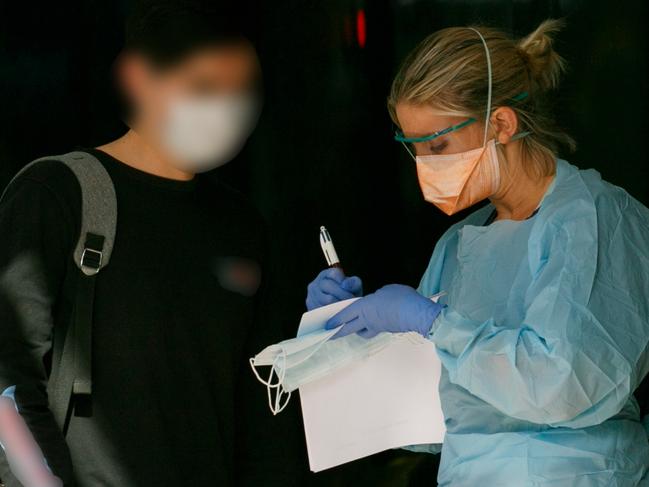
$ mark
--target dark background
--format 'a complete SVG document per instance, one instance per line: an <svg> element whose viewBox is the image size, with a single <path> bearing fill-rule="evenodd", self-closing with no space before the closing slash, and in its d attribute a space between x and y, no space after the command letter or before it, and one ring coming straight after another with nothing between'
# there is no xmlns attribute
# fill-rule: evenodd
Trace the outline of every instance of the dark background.
<svg viewBox="0 0 649 487"><path fill-rule="evenodd" d="M575 0L516 1L472 0L259 0L249 11L251 24L259 25L259 48L265 75L265 108L259 127L241 157L216 173L249 195L270 224L275 267L276 316L290 337L304 308L305 286L325 264L317 241L320 224L329 227L346 270L363 277L366 292L393 281L416 286L440 234L463 214L449 219L421 198L413 163L391 138L392 126L384 104L392 78L403 56L428 34L443 27L476 23L499 27L519 37L529 33L546 17L566 17L568 23L555 48L569 61L569 71L555 98L557 120L578 142L577 153L560 155L582 168L596 168L608 180L623 187L646 205L649 201L649 176L646 153L647 117L647 3L641 0L618 2ZM129 0L75 0L41 3L0 0L0 188L22 165L39 156L66 152L78 146L97 146L123 133L112 88L110 66L121 46L124 19ZM436 457L391 451L317 475L309 475L308 485L433 485ZM296 398L287 414L299 415Z"/></svg>

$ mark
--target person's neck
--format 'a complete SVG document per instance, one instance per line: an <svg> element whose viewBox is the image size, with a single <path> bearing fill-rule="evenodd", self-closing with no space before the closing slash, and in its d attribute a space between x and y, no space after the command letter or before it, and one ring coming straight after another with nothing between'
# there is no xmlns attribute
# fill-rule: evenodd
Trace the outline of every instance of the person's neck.
<svg viewBox="0 0 649 487"><path fill-rule="evenodd" d="M97 149L134 168L151 174L169 179L187 181L194 178L194 174L184 172L177 169L171 164L154 148L149 144L134 130L130 129L125 135L114 141L104 145L97 147Z"/></svg>
<svg viewBox="0 0 649 487"><path fill-rule="evenodd" d="M516 220L524 220L530 217L539 206L547 190L554 178L554 174L538 178L531 177L520 162L519 164L512 164L504 183L498 193L492 197L490 199L496 210L497 214L496 220L503 220L507 219Z"/></svg>

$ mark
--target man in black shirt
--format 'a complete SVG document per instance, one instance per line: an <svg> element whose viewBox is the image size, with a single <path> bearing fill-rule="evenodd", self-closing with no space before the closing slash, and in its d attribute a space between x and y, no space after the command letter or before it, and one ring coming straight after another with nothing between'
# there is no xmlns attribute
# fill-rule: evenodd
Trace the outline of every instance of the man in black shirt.
<svg viewBox="0 0 649 487"><path fill-rule="evenodd" d="M256 388L245 360L276 338L264 316L265 250L263 222L242 196L220 183L209 182L194 176L231 159L250 133L257 114L255 91L259 68L255 51L228 16L190 6L189 2L151 2L135 10L128 25L126 47L119 60L117 74L128 109L129 132L120 139L90 151L105 167L115 186L118 209L116 237L110 263L97 277L92 336L92 416L72 416L65 439L50 412L46 391L53 338L70 319L75 267L71 256L80 233L81 189L71 170L56 161L40 162L21 175L10 187L0 206L0 392L15 385L15 401L52 472L68 486L167 486L296 485L294 461L275 420L267 412L263 388ZM0 475L8 487L19 485L2 457Z"/></svg>

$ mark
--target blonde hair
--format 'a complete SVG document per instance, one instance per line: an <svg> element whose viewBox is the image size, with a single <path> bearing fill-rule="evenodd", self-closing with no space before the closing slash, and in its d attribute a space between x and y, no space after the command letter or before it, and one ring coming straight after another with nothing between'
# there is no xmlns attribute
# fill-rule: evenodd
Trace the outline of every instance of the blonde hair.
<svg viewBox="0 0 649 487"><path fill-rule="evenodd" d="M558 128L550 114L547 94L558 87L560 76L565 69L565 61L552 49L553 35L563 27L563 21L550 19L541 23L536 30L518 42L495 28L475 27L485 39L489 50L492 67L492 110L505 106L511 107L518 115L519 131L531 133L521 141L526 168L539 177L552 174L554 170L554 161L560 146L565 146L572 151L576 148L574 140ZM473 117L480 121L484 120L488 94L488 71L484 45L477 33L469 28L455 27L440 30L429 36L407 56L393 82L388 101L388 108L393 121L398 124L395 108L398 103L422 104L431 105L449 115Z"/></svg>

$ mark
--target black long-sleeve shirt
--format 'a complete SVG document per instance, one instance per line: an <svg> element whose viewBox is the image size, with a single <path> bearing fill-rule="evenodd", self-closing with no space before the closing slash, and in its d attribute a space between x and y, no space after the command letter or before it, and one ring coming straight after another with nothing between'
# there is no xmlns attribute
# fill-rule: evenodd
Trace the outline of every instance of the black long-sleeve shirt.
<svg viewBox="0 0 649 487"><path fill-rule="evenodd" d="M224 185L197 178L191 181L169 180L137 170L97 150L90 150L105 166L115 185L118 207L117 232L111 261L97 276L93 331L93 404L91 417L72 417L67 438L63 438L49 410L46 389L53 340L69 320L74 297L75 267L71 256L78 237L81 212L80 186L71 171L58 162L42 162L25 173L11 188L0 206L0 390L16 384L16 401L53 472L71 486L169 486L290 485L296 481L294 459L276 448L284 426L268 413L264 388L254 382L245 360L277 337L263 318L263 291L257 287L265 261L264 229L260 217L240 195ZM2 457L0 475L8 487L18 485Z"/></svg>

